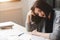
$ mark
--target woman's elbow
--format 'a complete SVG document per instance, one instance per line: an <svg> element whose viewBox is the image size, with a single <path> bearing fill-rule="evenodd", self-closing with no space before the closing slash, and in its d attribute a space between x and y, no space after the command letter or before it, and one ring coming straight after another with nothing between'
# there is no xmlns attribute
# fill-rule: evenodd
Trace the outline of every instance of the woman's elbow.
<svg viewBox="0 0 60 40"><path fill-rule="evenodd" d="M32 29L30 23L25 23L26 30L29 32L32 32Z"/></svg>

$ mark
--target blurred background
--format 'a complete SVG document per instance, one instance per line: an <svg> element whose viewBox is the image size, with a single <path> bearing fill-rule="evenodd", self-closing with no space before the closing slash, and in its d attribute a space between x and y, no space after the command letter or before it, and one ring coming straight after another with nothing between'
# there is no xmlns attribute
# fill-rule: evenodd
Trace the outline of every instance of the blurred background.
<svg viewBox="0 0 60 40"><path fill-rule="evenodd" d="M34 3L36 0L0 0L0 23L3 22L12 21L20 25L25 26L25 24L26 16L31 7ZM56 8L60 8L60 0L42 0L46 2L50 5L55 9Z"/></svg>

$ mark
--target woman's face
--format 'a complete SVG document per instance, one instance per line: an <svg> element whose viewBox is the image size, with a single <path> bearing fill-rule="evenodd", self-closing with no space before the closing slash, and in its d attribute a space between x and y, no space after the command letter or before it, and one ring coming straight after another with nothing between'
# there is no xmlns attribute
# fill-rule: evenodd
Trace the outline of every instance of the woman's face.
<svg viewBox="0 0 60 40"><path fill-rule="evenodd" d="M35 14L41 17L46 17L44 12L40 9L39 8L35 8L34 13L35 11Z"/></svg>

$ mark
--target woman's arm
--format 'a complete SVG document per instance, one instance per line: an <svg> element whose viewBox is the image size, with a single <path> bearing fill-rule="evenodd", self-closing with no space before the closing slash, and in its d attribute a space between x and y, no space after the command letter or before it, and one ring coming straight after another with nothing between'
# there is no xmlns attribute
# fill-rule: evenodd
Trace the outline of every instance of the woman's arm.
<svg viewBox="0 0 60 40"><path fill-rule="evenodd" d="M31 31L30 24L31 24L31 20L30 15L31 15L31 11L29 11L26 18L26 23L25 24L27 31Z"/></svg>
<svg viewBox="0 0 60 40"><path fill-rule="evenodd" d="M30 10L27 15L26 20L26 24L25 25L28 32L32 32L35 28L34 26L35 26L34 22L30 21L33 19L31 19L32 13L32 11Z"/></svg>
<svg viewBox="0 0 60 40"><path fill-rule="evenodd" d="M50 33L45 33L37 32L35 29L34 31L29 34L35 35L41 37L43 37L49 39Z"/></svg>

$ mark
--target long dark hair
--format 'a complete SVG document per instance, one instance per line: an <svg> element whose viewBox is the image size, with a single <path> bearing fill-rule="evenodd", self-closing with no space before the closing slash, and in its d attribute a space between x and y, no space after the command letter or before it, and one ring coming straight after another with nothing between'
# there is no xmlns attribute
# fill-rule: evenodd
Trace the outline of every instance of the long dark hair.
<svg viewBox="0 0 60 40"><path fill-rule="evenodd" d="M37 0L31 8L32 12L34 12L35 8L38 8L42 10L46 15L46 16L50 14L48 13L54 13L54 11L52 7L47 3L41 0Z"/></svg>
<svg viewBox="0 0 60 40"><path fill-rule="evenodd" d="M34 12L35 8L39 8L40 9L45 13L47 19L46 22L46 26L45 24L46 28L46 31L47 29L48 31L45 32L52 32L53 27L53 23L55 15L55 12L51 6L45 2L41 0L37 0L31 8L32 12L34 13L36 12ZM51 17L49 22L48 19L49 18L47 18L49 14L52 14L50 15ZM49 29L47 28L52 28L50 29L48 30ZM50 26L52 27L47 27ZM38 22L39 22L39 21L38 20Z"/></svg>

